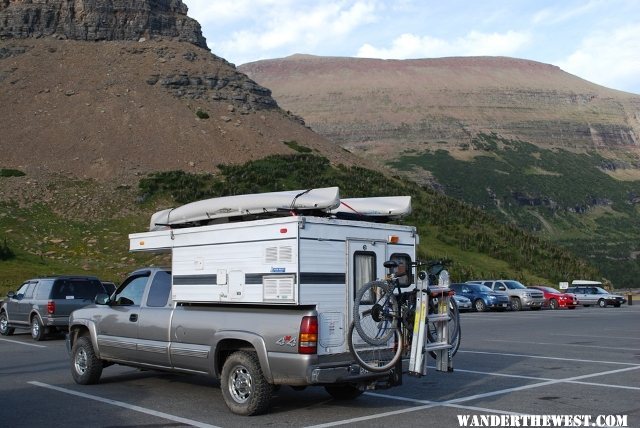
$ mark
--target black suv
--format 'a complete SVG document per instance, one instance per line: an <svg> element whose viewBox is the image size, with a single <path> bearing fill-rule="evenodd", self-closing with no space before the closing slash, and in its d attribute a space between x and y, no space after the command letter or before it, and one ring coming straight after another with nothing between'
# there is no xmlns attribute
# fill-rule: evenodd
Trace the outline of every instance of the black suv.
<svg viewBox="0 0 640 428"><path fill-rule="evenodd" d="M105 293L106 289L98 278L91 276L58 276L32 279L24 282L17 292L9 292L0 309L0 334L7 336L13 334L16 327L23 328L29 328L33 339L37 341L42 340L47 333L68 329L68 322L71 312L94 302L95 296L99 293Z"/></svg>

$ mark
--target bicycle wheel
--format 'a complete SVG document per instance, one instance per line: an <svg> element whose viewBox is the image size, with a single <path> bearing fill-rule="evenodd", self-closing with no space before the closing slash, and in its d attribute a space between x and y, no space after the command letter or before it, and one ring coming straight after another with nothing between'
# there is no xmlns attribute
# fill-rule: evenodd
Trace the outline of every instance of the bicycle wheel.
<svg viewBox="0 0 640 428"><path fill-rule="evenodd" d="M353 309L353 317L355 328L362 339L370 345L382 345L387 343L397 329L399 316L397 299L393 292L393 287L387 283L382 281L372 281L363 285L356 293Z"/></svg>
<svg viewBox="0 0 640 428"><path fill-rule="evenodd" d="M384 372L392 369L400 359L402 354L403 349L402 336L399 329L393 329L391 334L395 337L389 339L387 343L380 345L373 345L364 341L355 328L355 323L351 323L349 331L348 340L349 349L358 364L366 370L372 372Z"/></svg>
<svg viewBox="0 0 640 428"><path fill-rule="evenodd" d="M457 352L460 346L461 338L461 332L459 312L457 304L452 297L449 300L449 317L450 317L448 329L449 338L448 343L452 345L449 351L452 358ZM438 341L438 333L436 324L430 322L428 326L427 337L428 342L434 342ZM434 358L436 358L436 353L430 350L430 355Z"/></svg>

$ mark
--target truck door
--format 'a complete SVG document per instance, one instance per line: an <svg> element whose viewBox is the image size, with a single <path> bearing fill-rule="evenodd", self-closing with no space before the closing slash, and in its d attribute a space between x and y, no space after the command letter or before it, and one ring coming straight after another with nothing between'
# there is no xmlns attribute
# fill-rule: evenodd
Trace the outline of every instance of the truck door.
<svg viewBox="0 0 640 428"><path fill-rule="evenodd" d="M150 271L144 271L139 274L128 278L116 291L112 299L107 313L98 324L98 343L102 354L108 357L123 360L136 360L138 333L138 323L143 295L150 276Z"/></svg>
<svg viewBox="0 0 640 428"><path fill-rule="evenodd" d="M23 294L17 304L17 316L16 321L23 322L29 325L30 321L30 316L33 306L33 296L37 281L35 282L31 282L27 285L26 289L20 288L23 290Z"/></svg>
<svg viewBox="0 0 640 428"><path fill-rule="evenodd" d="M387 256L386 251L386 242L361 239L350 239L348 242L348 286L349 292L348 307L346 312L348 315L347 332L353 318L353 305L356 291L364 284L370 281L384 278L385 272L383 264L386 260Z"/></svg>
<svg viewBox="0 0 640 428"><path fill-rule="evenodd" d="M171 272L162 270L154 273L147 295L140 309L138 321L138 335L137 348L139 360L147 363L169 367L171 366L169 355L170 333L170 327L172 304L170 299L171 289Z"/></svg>

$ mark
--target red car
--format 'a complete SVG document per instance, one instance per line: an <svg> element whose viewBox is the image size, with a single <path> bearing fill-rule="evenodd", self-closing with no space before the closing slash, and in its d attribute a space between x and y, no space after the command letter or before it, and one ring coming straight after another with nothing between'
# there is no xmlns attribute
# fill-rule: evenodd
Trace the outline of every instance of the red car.
<svg viewBox="0 0 640 428"><path fill-rule="evenodd" d="M543 286L531 286L527 288L536 289L542 291L547 302L547 306L551 309L566 308L570 309L574 309L578 305L578 301L575 295L571 294L564 293L558 290L551 287Z"/></svg>

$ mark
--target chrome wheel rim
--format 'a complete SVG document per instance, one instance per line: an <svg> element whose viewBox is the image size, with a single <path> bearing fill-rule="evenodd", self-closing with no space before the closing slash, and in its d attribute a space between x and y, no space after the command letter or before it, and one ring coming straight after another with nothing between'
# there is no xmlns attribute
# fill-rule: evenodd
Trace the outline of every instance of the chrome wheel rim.
<svg viewBox="0 0 640 428"><path fill-rule="evenodd" d="M4 316L0 317L0 332L3 332L7 331L8 327L8 322L7 318L3 315Z"/></svg>
<svg viewBox="0 0 640 428"><path fill-rule="evenodd" d="M36 318L34 318L32 322L31 329L31 333L33 338L38 337L38 336L40 332L40 326Z"/></svg>
<svg viewBox="0 0 640 428"><path fill-rule="evenodd" d="M246 367L239 365L233 368L228 382L228 389L235 402L241 404L246 403L251 397L253 383L251 374L249 372Z"/></svg>
<svg viewBox="0 0 640 428"><path fill-rule="evenodd" d="M81 348L76 352L74 363L74 364L76 372L81 375L85 373L87 369L87 354L85 350Z"/></svg>

